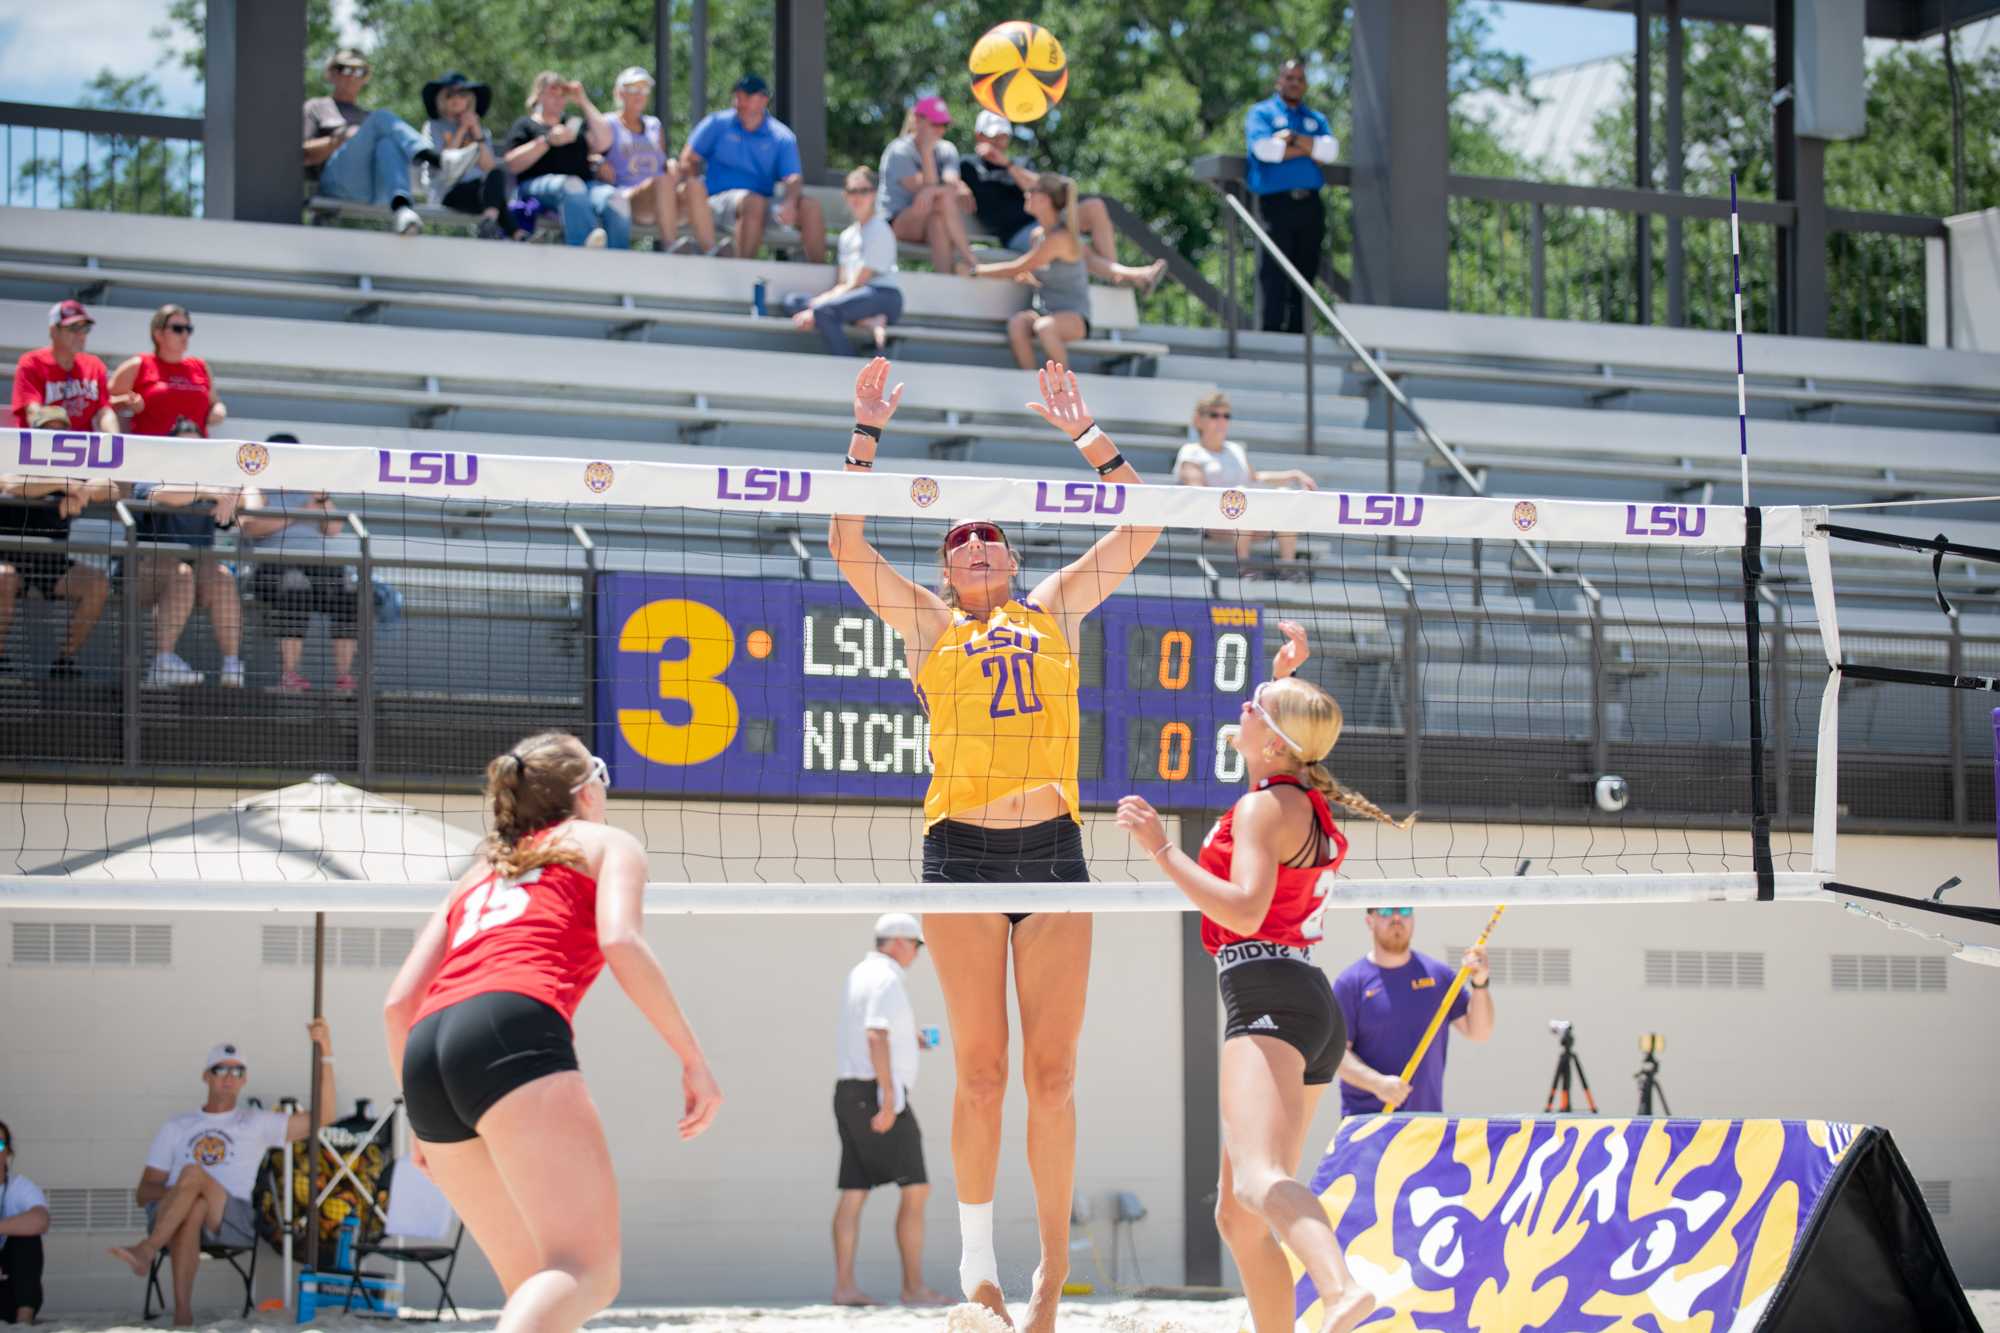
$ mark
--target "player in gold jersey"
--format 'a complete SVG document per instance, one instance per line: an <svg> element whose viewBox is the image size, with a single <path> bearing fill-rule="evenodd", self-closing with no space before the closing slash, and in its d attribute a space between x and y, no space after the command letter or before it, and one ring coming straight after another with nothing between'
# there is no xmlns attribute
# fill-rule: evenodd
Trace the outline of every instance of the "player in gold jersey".
<svg viewBox="0 0 2000 1333"><path fill-rule="evenodd" d="M924 879L928 882L1030 883L1087 880L1079 822L1078 633L1083 620L1127 578L1161 535L1158 527L1119 526L1023 597L1013 587L1020 562L999 524L976 519L953 526L940 546L940 588L934 592L903 576L867 541L861 516L836 514L830 522L829 544L843 576L873 611L904 638L911 677L930 719L934 774L925 802ZM1009 1059L1006 986L1010 950L1021 1021L1030 1167L1036 1194L1041 1257L1024 1322L1029 1333L1052 1330L1068 1262L1076 1131L1073 1085L1089 967L1092 921L1087 913L927 913L923 929L934 952L952 1031L956 1076L951 1137L962 1234L961 1283L965 1295L1008 1320L992 1243L992 1208ZM1142 480L1088 413L1073 373L1052 361L1037 374L1041 401L1027 405L1072 440L1100 476L1116 484ZM848 471L871 469L882 429L895 413L904 386L888 387L889 362L876 357L857 378Z"/></svg>

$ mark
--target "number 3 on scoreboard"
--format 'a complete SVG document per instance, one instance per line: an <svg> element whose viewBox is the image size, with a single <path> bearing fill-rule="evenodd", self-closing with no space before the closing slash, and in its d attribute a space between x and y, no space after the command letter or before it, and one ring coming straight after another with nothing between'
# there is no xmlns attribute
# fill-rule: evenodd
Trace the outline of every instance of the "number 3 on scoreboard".
<svg viewBox="0 0 2000 1333"><path fill-rule="evenodd" d="M524 914L530 903L530 895L524 886L538 882L543 870L538 866L516 879L491 878L468 894L463 905L461 923L449 947L455 950L485 931L512 922Z"/></svg>
<svg viewBox="0 0 2000 1333"><path fill-rule="evenodd" d="M737 736L741 718L735 694L717 678L732 662L736 646L733 628L725 617L707 604L685 599L665 599L644 604L625 621L618 636L618 651L660 655L668 643L679 639L688 645L684 659L658 661L658 698L685 702L692 717L684 724L670 722L655 709L618 709L618 729L629 747L651 763L675 766L698 764L719 756Z"/></svg>

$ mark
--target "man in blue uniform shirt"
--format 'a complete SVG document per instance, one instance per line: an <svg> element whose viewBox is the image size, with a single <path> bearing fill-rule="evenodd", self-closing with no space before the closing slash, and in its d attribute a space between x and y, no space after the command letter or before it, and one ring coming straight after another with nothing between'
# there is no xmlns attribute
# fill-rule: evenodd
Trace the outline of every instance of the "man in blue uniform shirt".
<svg viewBox="0 0 2000 1333"><path fill-rule="evenodd" d="M732 110L713 112L698 123L690 135L680 159L682 205L687 208L709 207L718 231L731 233L735 257L754 258L762 244L767 217L798 230L807 261L820 264L826 259L825 228L820 203L805 194L796 135L769 113L770 91L763 77L747 74L734 86Z"/></svg>
<svg viewBox="0 0 2000 1333"><path fill-rule="evenodd" d="M1316 281L1325 231L1322 164L1333 162L1338 146L1325 115L1305 107L1306 73L1303 61L1295 57L1281 65L1274 96L1252 107L1247 115L1248 183L1264 227L1278 248L1308 281ZM1268 253L1264 253L1258 270L1264 330L1303 333L1306 304L1300 292Z"/></svg>
<svg viewBox="0 0 2000 1333"><path fill-rule="evenodd" d="M1369 908L1365 918L1373 940L1370 953L1344 970L1333 984L1334 994L1346 1023L1350 1046L1338 1069L1344 1115L1379 1113L1387 1100L1406 1112L1442 1112L1442 1091L1448 1041L1453 1029L1470 1041L1485 1042L1492 1034L1495 1017L1485 948L1468 949L1461 962L1470 966L1467 986L1455 997L1446 1028L1442 1027L1407 1084L1400 1076L1455 976L1456 968L1410 948L1414 927L1413 908Z"/></svg>

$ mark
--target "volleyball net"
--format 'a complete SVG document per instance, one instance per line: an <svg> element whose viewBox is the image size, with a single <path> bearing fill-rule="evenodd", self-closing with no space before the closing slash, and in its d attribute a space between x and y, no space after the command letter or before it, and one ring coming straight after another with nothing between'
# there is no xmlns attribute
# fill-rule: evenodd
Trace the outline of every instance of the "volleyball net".
<svg viewBox="0 0 2000 1333"><path fill-rule="evenodd" d="M1183 487L824 470L20 432L16 475L112 482L70 526L65 550L17 549L112 574L107 609L68 677L43 678L65 620L60 600L26 602L0 704L0 886L12 905L258 906L428 910L480 834L483 766L527 733L570 730L610 765L613 818L646 843L659 910L871 911L937 903L916 887L933 737L899 637L843 581L827 548L828 515L862 515L873 547L916 584L938 587L940 539L953 520L997 522L1020 563L1016 597L1065 567L1092 575L1097 541L1123 524L1160 528L1158 542L1085 620L1075 643L1075 762L1093 884L954 891L961 906L1183 907L1181 897L1109 818L1120 796L1146 796L1192 846L1244 789L1244 759L1230 743L1290 619L1313 647L1301 674L1338 699L1346 724L1326 766L1409 828L1342 814L1351 849L1336 899L1347 904L1681 900L1808 896L1833 875L1838 708L1832 575L1812 510ZM991 715L1063 715L1049 681L998 651L986 678ZM211 514L226 495L243 509L206 550L148 529L148 514ZM243 684L224 683L211 588L241 607ZM193 581L197 613L177 642L164 645L158 623L177 577ZM155 675L163 646L202 679ZM309 881L355 880L330 897Z"/></svg>

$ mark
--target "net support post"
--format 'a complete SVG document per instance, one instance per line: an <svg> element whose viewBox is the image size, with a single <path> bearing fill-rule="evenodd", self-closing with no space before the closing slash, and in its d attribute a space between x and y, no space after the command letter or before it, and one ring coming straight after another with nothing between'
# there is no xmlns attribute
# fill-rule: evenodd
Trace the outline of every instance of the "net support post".
<svg viewBox="0 0 2000 1333"><path fill-rule="evenodd" d="M1826 510L1808 510L1802 515L1804 552L1820 637L1828 671L1822 694L1816 750L1812 850L1813 872L1830 877L1835 874L1839 801L1838 788L1838 759L1840 668L1841 652L1828 538L1825 528Z"/></svg>
<svg viewBox="0 0 2000 1333"><path fill-rule="evenodd" d="M1591 729L1593 781L1610 773L1605 670L1606 664L1605 630L1601 599L1586 599L1590 621Z"/></svg>
<svg viewBox="0 0 2000 1333"><path fill-rule="evenodd" d="M1214 963L1201 942L1201 915L1183 911L1179 921L1182 986L1181 994L1184 1217L1183 1262L1186 1285L1220 1286L1222 1279L1220 1239L1212 1220L1221 1158L1221 1134L1218 1101L1220 1037ZM1207 823L1202 812L1184 811L1178 813L1178 845L1189 858L1198 857Z"/></svg>
<svg viewBox="0 0 2000 1333"><path fill-rule="evenodd" d="M1945 691L1946 697L1952 823L1962 827L1969 823L1969 797L1967 781L1963 690L1954 689ZM1947 670L1955 678L1965 673L1963 626L1960 617L1955 614L1949 617L1950 629Z"/></svg>
<svg viewBox="0 0 2000 1333"><path fill-rule="evenodd" d="M361 604L357 609L356 768L362 785L367 788L373 781L375 725L375 629L373 563L370 535L358 514L349 513L347 521L359 539L359 555L357 563L357 597Z"/></svg>
<svg viewBox="0 0 2000 1333"><path fill-rule="evenodd" d="M1774 868L1770 845L1770 819L1766 791L1766 740L1762 672L1762 511L1754 506L1745 506L1745 539L1742 549L1743 601L1747 686L1752 860L1758 883L1758 899L1763 902L1772 898Z"/></svg>
<svg viewBox="0 0 2000 1333"><path fill-rule="evenodd" d="M1416 809L1421 803L1422 662L1421 657L1421 621L1414 585L1400 568L1392 566L1390 572L1408 598L1404 614L1403 689L1404 753L1404 801L1409 808Z"/></svg>
<svg viewBox="0 0 2000 1333"><path fill-rule="evenodd" d="M139 604L139 566L136 517L123 499L116 503L116 515L123 529L125 575L121 582L120 670L122 705L121 756L126 770L136 775L141 765L141 704L140 681L145 638Z"/></svg>

